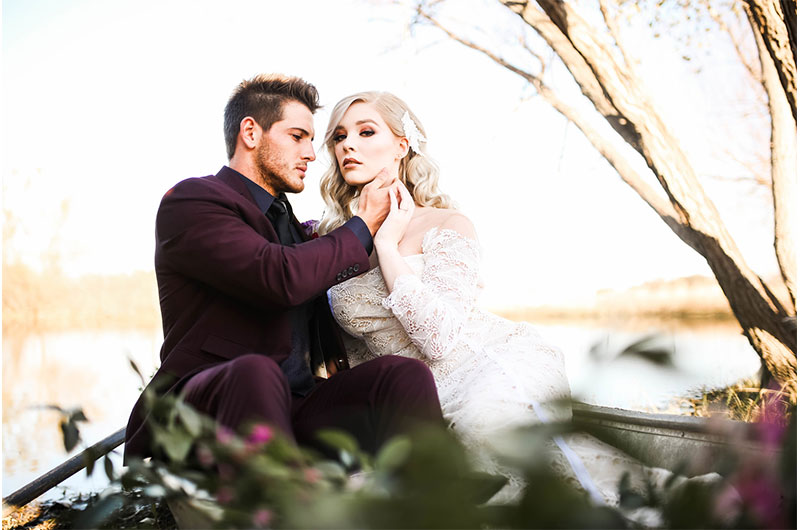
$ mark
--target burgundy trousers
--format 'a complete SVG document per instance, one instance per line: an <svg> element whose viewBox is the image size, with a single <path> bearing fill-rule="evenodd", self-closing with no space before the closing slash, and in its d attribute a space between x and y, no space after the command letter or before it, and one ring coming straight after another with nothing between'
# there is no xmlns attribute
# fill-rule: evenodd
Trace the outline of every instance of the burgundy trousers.
<svg viewBox="0 0 800 530"><path fill-rule="evenodd" d="M193 376L181 390L185 401L200 411L214 418L221 424L239 432L251 422L261 422L270 424L301 445L324 449L315 437L316 431L326 428L342 429L354 436L363 450L375 453L384 442L395 435L409 432L418 426L429 425L443 426L444 422L433 377L426 365L418 360L391 356L377 358L319 381L307 396L292 395L286 378L277 363L263 355L247 354L207 369Z"/></svg>

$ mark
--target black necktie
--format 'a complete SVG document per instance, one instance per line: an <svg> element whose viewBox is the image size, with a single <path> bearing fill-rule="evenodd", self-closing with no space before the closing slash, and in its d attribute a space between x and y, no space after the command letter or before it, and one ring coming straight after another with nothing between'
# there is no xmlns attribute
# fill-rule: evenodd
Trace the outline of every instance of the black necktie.
<svg viewBox="0 0 800 530"><path fill-rule="evenodd" d="M309 329L311 314L311 308L308 303L289 310L289 316L292 333L291 340L291 351L289 357L281 363L281 368L287 378L292 392L302 395L306 394L314 387L314 378L310 368ZM301 242L300 236L291 227L292 212L291 207L283 193L280 197L276 197L267 211L267 215L276 231L282 245L289 245Z"/></svg>
<svg viewBox="0 0 800 530"><path fill-rule="evenodd" d="M280 242L284 245L290 245L296 242L292 234L290 227L290 208L285 198L281 197L276 197L267 212L267 216L271 221L278 235Z"/></svg>

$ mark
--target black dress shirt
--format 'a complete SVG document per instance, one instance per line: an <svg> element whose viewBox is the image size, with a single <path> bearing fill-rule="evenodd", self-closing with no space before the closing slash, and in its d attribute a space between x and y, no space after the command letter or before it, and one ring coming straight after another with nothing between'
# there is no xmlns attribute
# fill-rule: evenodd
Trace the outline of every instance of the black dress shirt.
<svg viewBox="0 0 800 530"><path fill-rule="evenodd" d="M312 302L290 309L290 318L292 330L292 350L289 356L281 365L281 369L288 379L290 388L293 393L300 395L306 395L314 387L314 379L310 366L310 324L313 313L312 308ZM276 198L263 188L243 175L239 174L262 212L270 219L268 212ZM357 216L345 222L345 226L355 234L364 247L368 254L372 252L373 244L372 237L364 221ZM288 206L288 214L290 218L289 228L294 243L301 243L306 239L299 232L293 220L294 216L285 195L281 194L284 201Z"/></svg>

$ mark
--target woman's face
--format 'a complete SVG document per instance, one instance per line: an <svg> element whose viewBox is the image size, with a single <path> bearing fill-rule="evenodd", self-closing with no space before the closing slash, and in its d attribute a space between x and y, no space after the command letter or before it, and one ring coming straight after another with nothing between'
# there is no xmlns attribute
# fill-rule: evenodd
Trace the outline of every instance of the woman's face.
<svg viewBox="0 0 800 530"><path fill-rule="evenodd" d="M391 176L396 176L399 170L400 161L407 153L408 143L406 139L395 135L372 103L356 102L349 107L336 127L332 138L337 163L346 183L351 186L362 186L372 181L383 168L387 168Z"/></svg>

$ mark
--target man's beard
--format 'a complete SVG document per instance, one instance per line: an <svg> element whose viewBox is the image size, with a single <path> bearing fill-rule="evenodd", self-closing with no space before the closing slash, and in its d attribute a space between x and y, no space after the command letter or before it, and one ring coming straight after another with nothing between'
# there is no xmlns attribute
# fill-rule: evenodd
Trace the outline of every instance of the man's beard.
<svg viewBox="0 0 800 530"><path fill-rule="evenodd" d="M289 192L296 193L302 190L302 186L299 190L294 186L290 175L286 175L291 171L285 165L279 156L275 156L274 151L270 149L267 142L263 142L258 149L256 159L256 164L257 176L262 186L275 191L276 195L283 192Z"/></svg>

